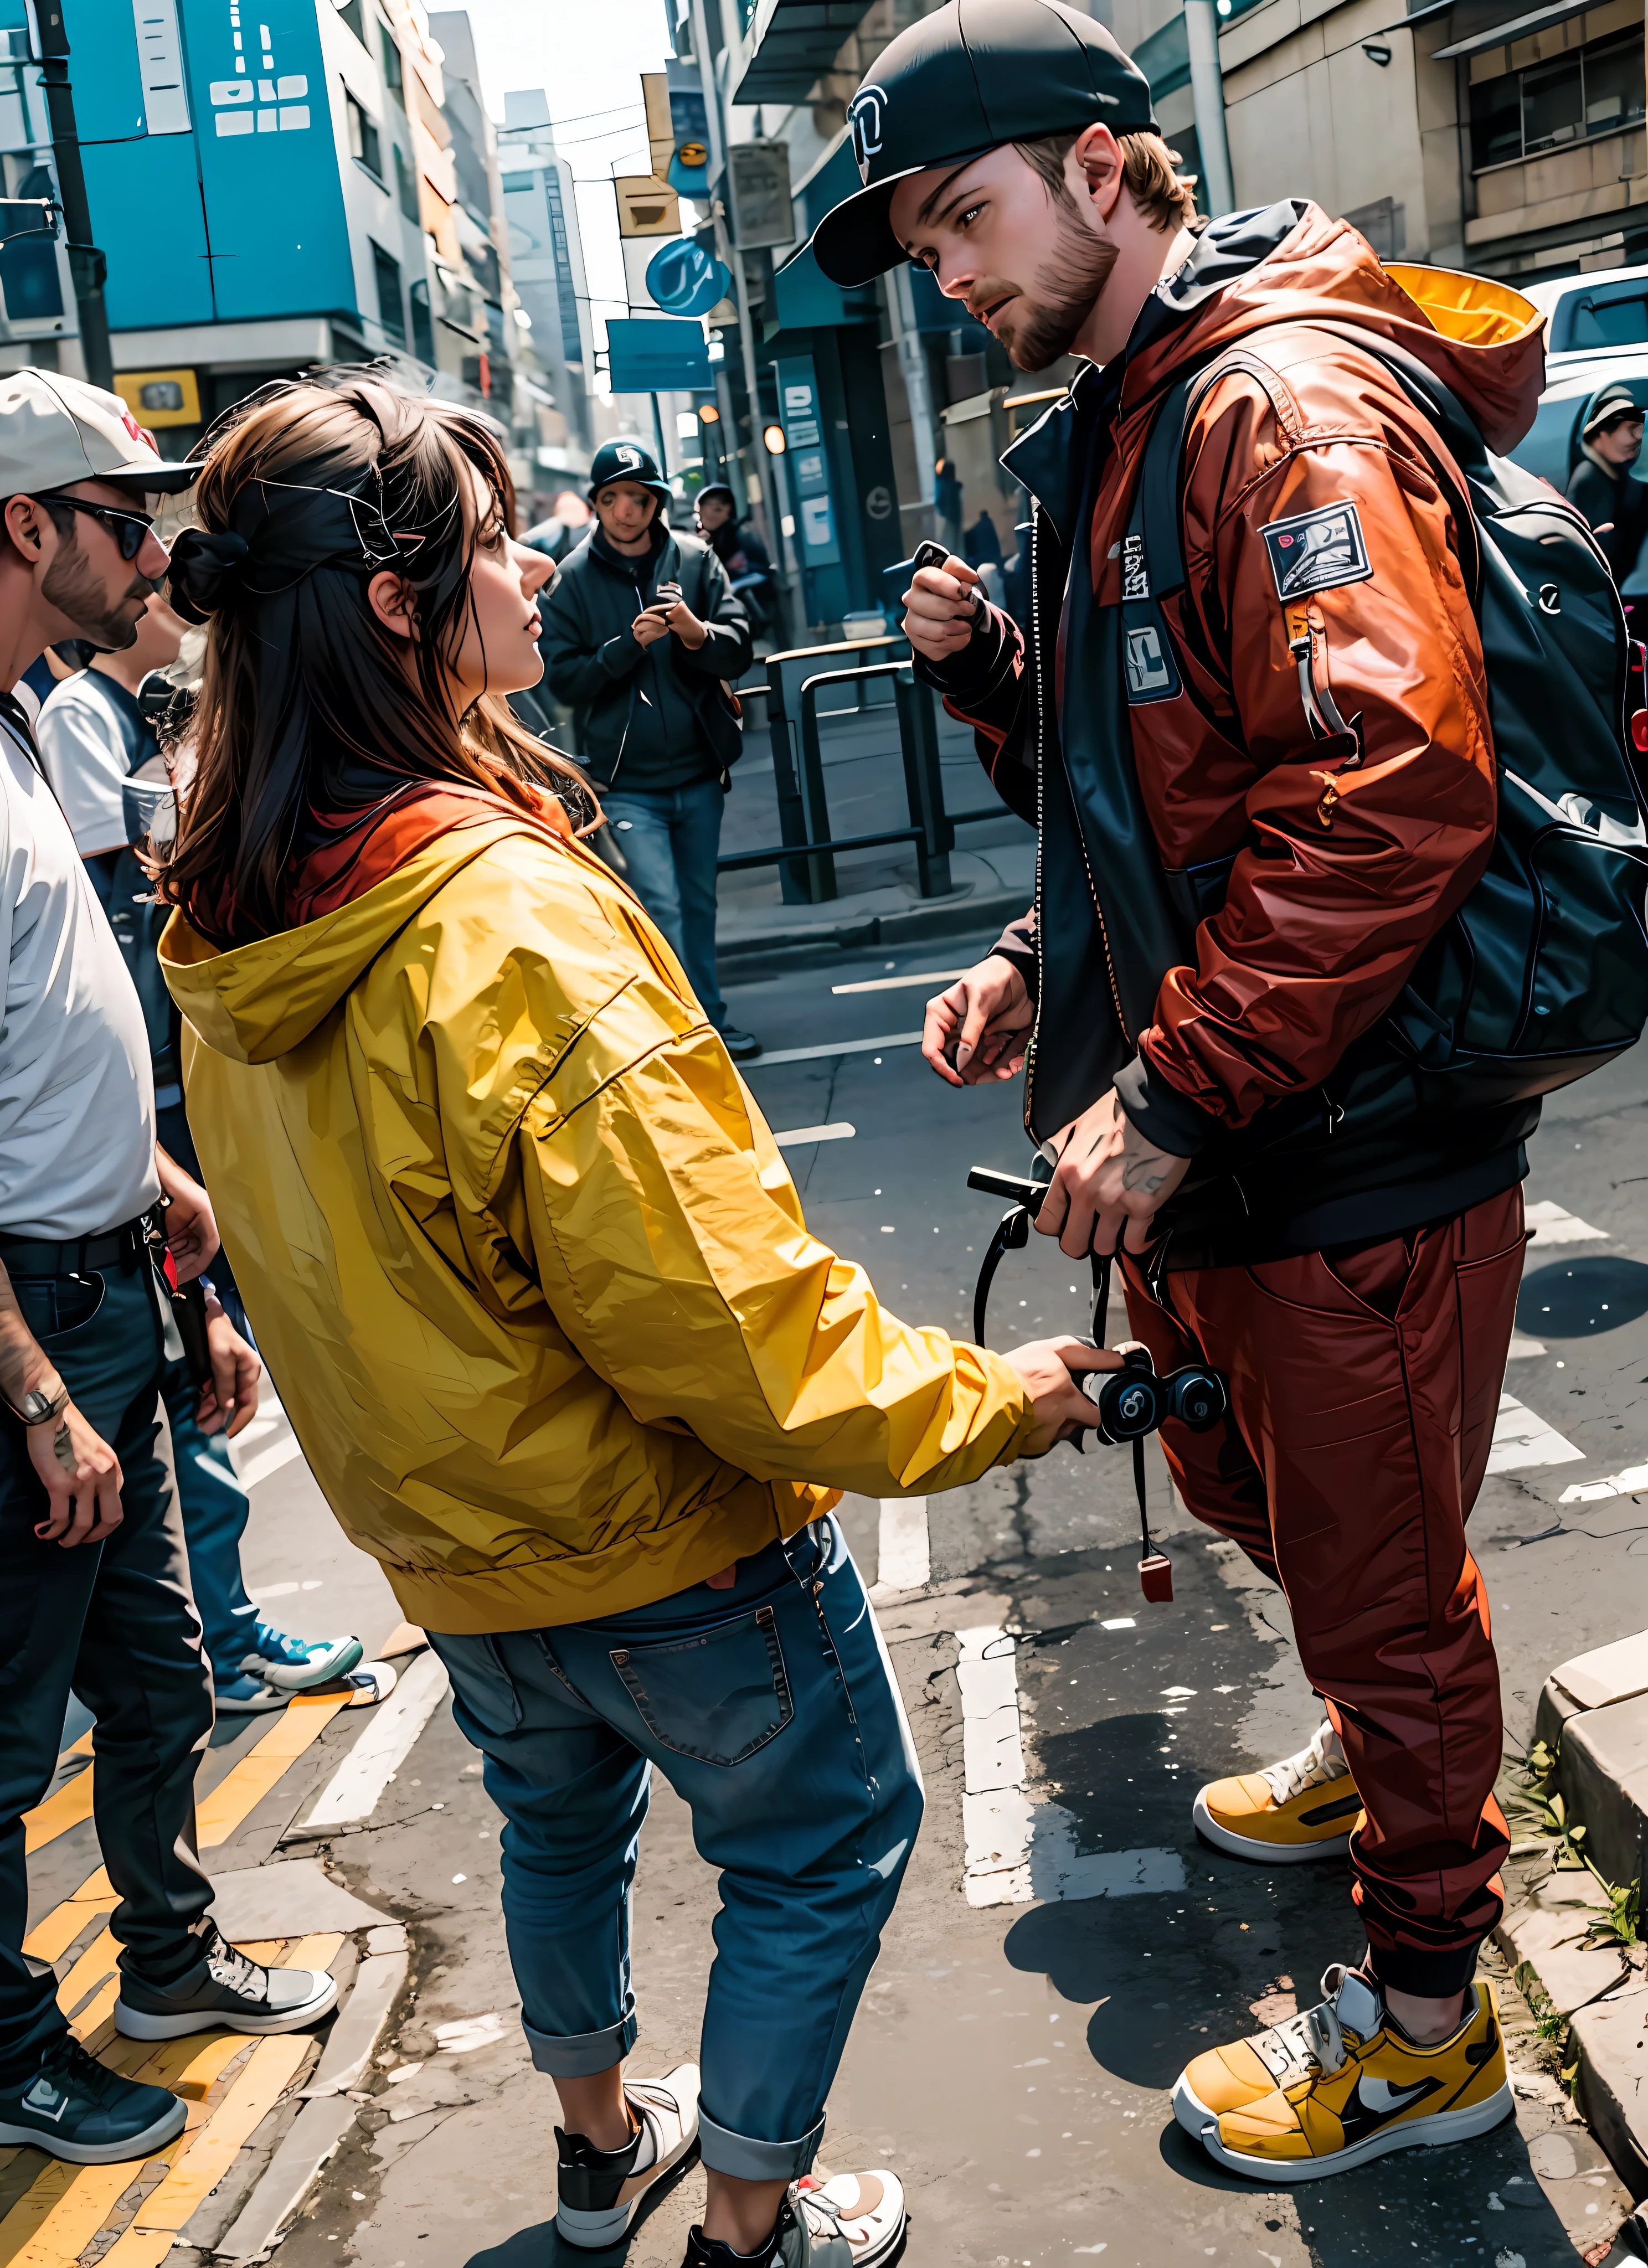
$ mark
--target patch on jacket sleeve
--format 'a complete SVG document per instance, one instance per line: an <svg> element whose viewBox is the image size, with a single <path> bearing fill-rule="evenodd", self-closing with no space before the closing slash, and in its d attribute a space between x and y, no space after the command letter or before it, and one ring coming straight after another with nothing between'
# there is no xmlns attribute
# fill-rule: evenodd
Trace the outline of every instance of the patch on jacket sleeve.
<svg viewBox="0 0 1648 2268"><path fill-rule="evenodd" d="M1306 513L1271 522L1262 528L1279 598L1286 600L1370 578L1372 571L1356 504L1349 500Z"/></svg>

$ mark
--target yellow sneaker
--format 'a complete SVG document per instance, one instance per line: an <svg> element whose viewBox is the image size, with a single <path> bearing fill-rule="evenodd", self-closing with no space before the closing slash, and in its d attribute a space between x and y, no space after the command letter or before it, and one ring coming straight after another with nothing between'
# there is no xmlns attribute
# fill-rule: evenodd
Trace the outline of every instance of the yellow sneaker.
<svg viewBox="0 0 1648 2268"><path fill-rule="evenodd" d="M1304 1750L1257 1773L1237 1776L1204 1786L1195 1799L1192 1819L1199 1833L1215 1847L1241 1858L1267 1864L1291 1863L1344 1854L1365 1815L1336 1731L1325 1720L1312 1742Z"/></svg>
<svg viewBox="0 0 1648 2268"><path fill-rule="evenodd" d="M1200 2055L1187 2067L1173 2092L1175 2116L1221 2166L1271 2184L1321 2179L1402 2147L1443 2145L1482 2133L1512 2115L1513 2108L1493 1985L1485 1979L1475 1984L1468 2020L1451 2038L1428 2048L1413 2044L1388 2021L1376 1987L1358 1971L1335 1967L1324 1977L1325 2003L1252 2041ZM1247 2095L1254 2063L1276 2073L1269 2092Z"/></svg>

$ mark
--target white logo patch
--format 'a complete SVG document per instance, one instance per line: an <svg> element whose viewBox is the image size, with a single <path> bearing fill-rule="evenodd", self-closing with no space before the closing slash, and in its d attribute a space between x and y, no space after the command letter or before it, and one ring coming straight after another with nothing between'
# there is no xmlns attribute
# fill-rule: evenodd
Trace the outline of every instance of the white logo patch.
<svg viewBox="0 0 1648 2268"><path fill-rule="evenodd" d="M1425 2080L1406 2088L1394 2088L1388 2080L1365 2073L1358 2078L1357 2093L1359 2102L1372 2116L1384 2119L1432 2091Z"/></svg>
<svg viewBox="0 0 1648 2268"><path fill-rule="evenodd" d="M1272 522L1262 528L1279 598L1287 600L1370 578L1373 571L1356 504L1347 501Z"/></svg>

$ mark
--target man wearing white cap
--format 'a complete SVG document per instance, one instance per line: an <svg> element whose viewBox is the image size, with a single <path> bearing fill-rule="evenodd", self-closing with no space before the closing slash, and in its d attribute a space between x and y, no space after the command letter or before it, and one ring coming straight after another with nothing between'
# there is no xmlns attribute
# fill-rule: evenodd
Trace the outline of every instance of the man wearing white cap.
<svg viewBox="0 0 1648 2268"><path fill-rule="evenodd" d="M24 1817L50 1786L71 1689L94 1713L94 1815L104 1861L119 1901L109 1926L121 1946L117 2029L136 2038L159 2041L217 2025L252 2034L289 2030L318 2020L337 1997L329 1975L258 1969L223 1941L210 1917L212 1889L195 1852L193 1775L214 1716L157 1395L166 1354L179 1353L168 1278L198 1277L218 1246L206 1192L158 1149L146 1028L132 982L46 777L15 685L48 644L74 637L123 651L170 563L143 507L149 495L188 487L194 468L165 464L116 397L55 373L26 370L0 379L0 2145L29 2144L77 2164L142 2159L182 2130L186 2107L166 2089L122 2079L81 2050L56 2002L55 1977L33 1971L22 1950L27 1908ZM255 1410L258 1362L213 1301L208 1304L213 1381L202 1395L202 1425L237 1430Z"/></svg>

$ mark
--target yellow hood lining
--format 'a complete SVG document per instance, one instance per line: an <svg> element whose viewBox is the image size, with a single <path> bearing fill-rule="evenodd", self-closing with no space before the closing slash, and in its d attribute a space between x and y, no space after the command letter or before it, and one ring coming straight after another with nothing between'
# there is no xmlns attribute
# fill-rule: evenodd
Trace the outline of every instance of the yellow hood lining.
<svg viewBox="0 0 1648 2268"><path fill-rule="evenodd" d="M1509 287L1483 277L1418 265L1387 263L1386 273L1413 299L1440 334L1452 340L1476 346L1509 344L1543 325L1544 316L1532 303Z"/></svg>

